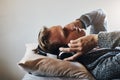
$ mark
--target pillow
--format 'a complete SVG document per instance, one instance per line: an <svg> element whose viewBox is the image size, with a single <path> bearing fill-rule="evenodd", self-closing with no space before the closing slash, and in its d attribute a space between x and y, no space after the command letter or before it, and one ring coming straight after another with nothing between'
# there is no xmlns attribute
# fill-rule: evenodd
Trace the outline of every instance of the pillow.
<svg viewBox="0 0 120 80"><path fill-rule="evenodd" d="M82 64L75 62L71 62L58 59L54 58L52 58L44 56L37 54L34 53L34 51L31 51L37 47L37 44L26 44L26 52L23 58L22 58L18 64L21 68L29 73L33 74L34 75L48 76L61 77L69 77L73 78L86 79L92 80L94 79L92 75L89 72Z"/></svg>

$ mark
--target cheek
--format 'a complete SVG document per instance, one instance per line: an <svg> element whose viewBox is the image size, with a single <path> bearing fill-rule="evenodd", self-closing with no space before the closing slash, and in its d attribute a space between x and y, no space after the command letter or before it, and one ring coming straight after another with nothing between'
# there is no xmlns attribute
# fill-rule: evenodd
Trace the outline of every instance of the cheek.
<svg viewBox="0 0 120 80"><path fill-rule="evenodd" d="M66 43L69 43L71 41L69 40L74 40L83 36L85 36L85 32L83 32L80 34L79 34L75 32L72 33L71 32L67 38Z"/></svg>
<svg viewBox="0 0 120 80"><path fill-rule="evenodd" d="M67 39L67 43L71 42L70 41L70 40L74 40L80 37L79 36L79 35L70 34Z"/></svg>

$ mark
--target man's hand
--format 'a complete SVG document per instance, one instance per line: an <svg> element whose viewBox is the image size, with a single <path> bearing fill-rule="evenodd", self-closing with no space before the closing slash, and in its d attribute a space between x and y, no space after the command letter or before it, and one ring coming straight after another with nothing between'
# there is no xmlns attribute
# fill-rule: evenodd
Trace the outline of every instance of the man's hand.
<svg viewBox="0 0 120 80"><path fill-rule="evenodd" d="M69 48L61 48L63 47L59 48L60 51L67 52L74 52L77 53L72 56L64 59L64 60L68 60L73 61L74 60L83 54L84 54L89 51L96 47L97 45L98 39L98 35L92 34L90 35L81 37L75 40L71 40L70 43L68 43Z"/></svg>

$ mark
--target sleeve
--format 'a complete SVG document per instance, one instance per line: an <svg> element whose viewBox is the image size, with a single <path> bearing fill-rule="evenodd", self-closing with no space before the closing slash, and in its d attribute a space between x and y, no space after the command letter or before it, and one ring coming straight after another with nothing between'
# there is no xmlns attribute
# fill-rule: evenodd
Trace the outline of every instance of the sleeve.
<svg viewBox="0 0 120 80"><path fill-rule="evenodd" d="M96 10L82 15L79 19L84 25L84 27L85 29L90 26L91 26L90 31L91 34L97 34L101 31L106 31L107 29L107 25L106 16L105 12L101 9L98 9Z"/></svg>
<svg viewBox="0 0 120 80"><path fill-rule="evenodd" d="M98 46L101 48L114 48L118 46L120 46L120 31L115 31L113 32L100 32L98 35Z"/></svg>

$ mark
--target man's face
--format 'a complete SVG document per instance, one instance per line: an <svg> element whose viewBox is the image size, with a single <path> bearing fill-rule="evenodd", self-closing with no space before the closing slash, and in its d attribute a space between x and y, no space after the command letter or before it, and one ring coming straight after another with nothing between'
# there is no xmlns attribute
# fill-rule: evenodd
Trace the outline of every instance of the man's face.
<svg viewBox="0 0 120 80"><path fill-rule="evenodd" d="M60 26L54 26L48 29L50 32L49 36L50 34L49 41L52 45L52 43L57 43L55 42L63 44L67 44L71 41L69 40L73 40L83 36L85 36L85 31L84 30L79 28L80 27L76 27L73 25L68 25L63 28Z"/></svg>

